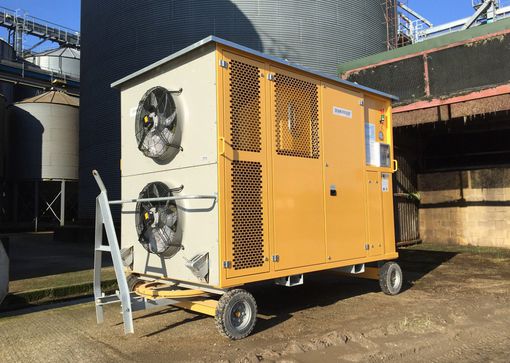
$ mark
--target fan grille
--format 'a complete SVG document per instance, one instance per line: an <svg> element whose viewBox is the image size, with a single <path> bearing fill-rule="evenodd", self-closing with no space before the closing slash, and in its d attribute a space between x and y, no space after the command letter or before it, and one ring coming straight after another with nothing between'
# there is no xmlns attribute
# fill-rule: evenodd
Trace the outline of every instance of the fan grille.
<svg viewBox="0 0 510 363"><path fill-rule="evenodd" d="M168 158L172 151L178 150L180 140L178 135L177 112L176 106L171 93L163 87L154 87L146 92L139 104L136 117L136 139L139 150L146 156L157 160L164 161Z"/></svg>
<svg viewBox="0 0 510 363"><path fill-rule="evenodd" d="M175 201L143 201L137 203L136 210L136 227L140 242L147 251L165 257L172 257L182 248L178 230L178 221L177 206ZM155 182L147 185L139 195L139 199L171 197L173 192L163 183L159 182Z"/></svg>
<svg viewBox="0 0 510 363"><path fill-rule="evenodd" d="M276 150L277 154L289 156L318 159L320 155L319 132L319 116L318 85L281 74L276 74L275 79L275 101L276 115L275 132Z"/></svg>

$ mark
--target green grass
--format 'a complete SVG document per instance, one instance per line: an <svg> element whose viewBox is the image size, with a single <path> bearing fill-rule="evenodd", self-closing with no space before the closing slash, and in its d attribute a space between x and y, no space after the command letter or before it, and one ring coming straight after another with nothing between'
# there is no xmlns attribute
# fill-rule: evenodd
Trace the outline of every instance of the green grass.
<svg viewBox="0 0 510 363"><path fill-rule="evenodd" d="M37 305L79 297L85 296L89 296L93 294L93 270L80 271L42 277L15 281L10 282L9 286L10 290L9 293L0 307L0 311L6 311L30 306ZM113 293L117 288L117 284L113 267L108 268L104 268L102 272L102 290L107 293Z"/></svg>
<svg viewBox="0 0 510 363"><path fill-rule="evenodd" d="M19 293L23 292L53 288L59 288L67 286L77 285L89 283L92 283L93 279L93 270L85 270L83 271L79 271L41 277L12 281L9 284L9 289L10 293ZM110 267L102 269L102 280L108 280L115 279L115 275L113 267Z"/></svg>

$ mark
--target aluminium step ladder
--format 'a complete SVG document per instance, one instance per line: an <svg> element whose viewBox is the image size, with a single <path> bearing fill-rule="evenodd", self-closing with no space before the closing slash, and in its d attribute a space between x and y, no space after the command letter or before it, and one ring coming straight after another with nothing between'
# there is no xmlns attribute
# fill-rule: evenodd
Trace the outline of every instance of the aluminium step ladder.
<svg viewBox="0 0 510 363"><path fill-rule="evenodd" d="M178 300L169 298L158 298L152 299L140 296L130 290L124 269L124 264L121 251L119 245L111 212L110 205L118 205L130 203L177 200L196 199L212 199L215 203L217 198L215 195L195 195L166 197L109 201L106 188L98 172L94 170L93 175L100 189L100 193L96 199L95 234L94 261L94 272L93 287L97 321L98 325L104 322L104 306L109 304L120 303L123 318L125 335L134 333L133 319L132 315L133 311L144 310L162 306L175 305L177 306L182 305L182 300ZM115 294L107 295L102 291L101 283L102 261L103 253L107 253L111 254L115 274L118 285L118 289ZM103 244L103 225L106 232L107 244Z"/></svg>

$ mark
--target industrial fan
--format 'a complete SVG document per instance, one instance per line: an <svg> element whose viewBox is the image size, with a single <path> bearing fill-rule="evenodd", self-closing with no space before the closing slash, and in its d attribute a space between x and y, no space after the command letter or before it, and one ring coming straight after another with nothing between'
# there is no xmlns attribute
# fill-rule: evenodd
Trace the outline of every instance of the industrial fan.
<svg viewBox="0 0 510 363"><path fill-rule="evenodd" d="M161 201L154 200L150 201L141 201L137 203L135 220L139 241L148 252L156 254L160 256L169 258L176 254L182 247L179 229L178 228L178 210L175 201ZM147 185L139 195L139 199L154 199L168 197L172 197L172 190L166 185L160 182L155 182Z"/></svg>
<svg viewBox="0 0 510 363"><path fill-rule="evenodd" d="M171 92L162 87L154 87L146 92L139 104L136 116L136 124L135 129L138 148L144 155L153 159L159 162L168 162L176 155L180 148L180 134L178 122L178 114L176 105L172 96Z"/></svg>

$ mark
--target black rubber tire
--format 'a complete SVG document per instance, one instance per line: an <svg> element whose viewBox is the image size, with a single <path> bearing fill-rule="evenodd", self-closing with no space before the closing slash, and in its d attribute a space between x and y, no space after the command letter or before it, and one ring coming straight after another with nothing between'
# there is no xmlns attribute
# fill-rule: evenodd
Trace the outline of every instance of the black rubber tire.
<svg viewBox="0 0 510 363"><path fill-rule="evenodd" d="M401 290L403 283L403 274L401 269L399 265L395 262L390 261L385 263L380 267L379 274L379 280L380 286L383 292L388 295L397 295Z"/></svg>
<svg viewBox="0 0 510 363"><path fill-rule="evenodd" d="M234 289L224 294L219 300L216 309L215 320L216 326L221 335L232 340L237 340L242 339L251 334L256 324L257 308L256 302L253 296L247 291L240 289ZM238 317L233 316L233 314L237 314L244 314L240 317L248 320L241 321L240 326L236 327ZM239 308L246 310L242 313L237 310Z"/></svg>
<svg viewBox="0 0 510 363"><path fill-rule="evenodd" d="M138 275L132 274L131 274L127 276L127 280L128 286L130 292L133 292L136 286L140 283L142 283L142 280L140 280Z"/></svg>

